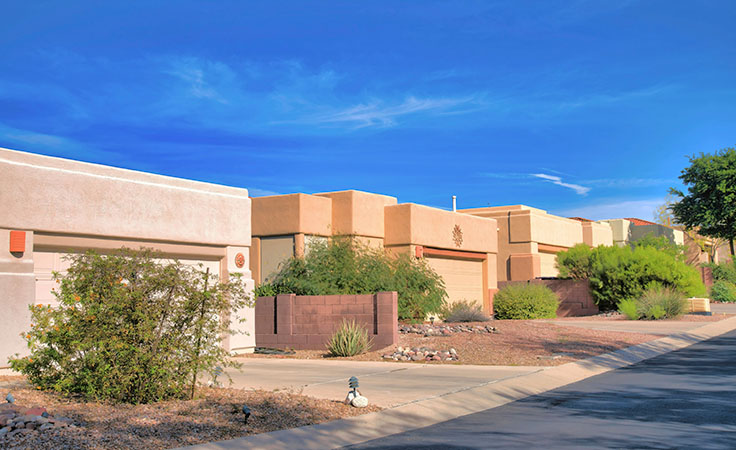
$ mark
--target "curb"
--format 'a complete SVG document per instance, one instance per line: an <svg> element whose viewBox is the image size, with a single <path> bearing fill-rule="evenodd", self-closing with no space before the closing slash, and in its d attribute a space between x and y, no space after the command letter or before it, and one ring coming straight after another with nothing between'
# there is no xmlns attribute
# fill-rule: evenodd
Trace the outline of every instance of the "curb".
<svg viewBox="0 0 736 450"><path fill-rule="evenodd" d="M628 366L736 330L736 317L711 323L687 332L679 333L645 343L575 362L548 368L529 374L493 382L468 389L410 403L382 411L305 427L278 431L229 440L184 447L188 449L211 450L246 448L293 449L321 449L336 448L363 443L375 439L433 425L437 423L497 407L620 368Z"/></svg>

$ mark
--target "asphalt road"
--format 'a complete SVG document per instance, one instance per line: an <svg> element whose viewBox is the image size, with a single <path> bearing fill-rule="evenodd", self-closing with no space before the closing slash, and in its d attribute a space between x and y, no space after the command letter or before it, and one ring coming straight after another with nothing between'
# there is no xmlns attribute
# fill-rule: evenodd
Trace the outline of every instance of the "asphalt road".
<svg viewBox="0 0 736 450"><path fill-rule="evenodd" d="M627 367L500 407L455 419L428 427L375 440L348 448L371 449L542 448L547 449L568 448L707 449L736 449L736 331Z"/></svg>

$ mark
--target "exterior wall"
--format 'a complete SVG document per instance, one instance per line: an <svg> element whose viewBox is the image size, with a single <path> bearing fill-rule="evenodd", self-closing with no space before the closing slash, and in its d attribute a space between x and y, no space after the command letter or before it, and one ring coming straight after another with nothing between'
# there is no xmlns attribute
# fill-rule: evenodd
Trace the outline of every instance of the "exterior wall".
<svg viewBox="0 0 736 450"><path fill-rule="evenodd" d="M612 236L614 245L621 246L628 245L628 242L630 242L630 228L633 226L630 221L623 219L611 219L601 221L610 225L612 232Z"/></svg>
<svg viewBox="0 0 736 450"><path fill-rule="evenodd" d="M546 286L558 295L560 302L557 312L557 317L563 317L584 316L598 314L599 310L594 301L591 294L588 280L571 280L567 279L551 280L537 280L526 281L507 281L499 283L499 289L507 285L523 283L541 284Z"/></svg>
<svg viewBox="0 0 736 450"><path fill-rule="evenodd" d="M286 195L252 198L252 235L258 237L297 234L308 234L324 236L332 236L332 201L328 198L304 194L292 194Z"/></svg>
<svg viewBox="0 0 736 450"><path fill-rule="evenodd" d="M125 246L130 248L149 247L164 253L166 257L211 262L219 268L219 277L227 277L229 272L240 272L252 289L248 267L250 236L250 200L245 189L227 187L8 150L0 148L0 206L0 306L5 313L0 319L0 368L7 366L7 358L16 353L25 353L26 347L19 334L30 327L30 317L27 306L39 300L49 301L47 266L60 263L54 259L61 253L85 251L90 248L105 253ZM254 346L254 321L250 320L241 325L241 331L250 332L250 336L242 334L228 338L223 344L230 350L246 350ZM10 231L26 232L23 251L10 253ZM238 254L243 254L244 265L238 268L234 261ZM253 317L253 308L239 312L240 317ZM37 268L34 254L39 256Z"/></svg>
<svg viewBox="0 0 736 450"><path fill-rule="evenodd" d="M332 223L333 229L331 235L347 235L380 238L384 237L384 206L397 205L397 198L352 190L316 194L314 195L332 199Z"/></svg>
<svg viewBox="0 0 736 450"><path fill-rule="evenodd" d="M275 297L259 297L256 302L256 342L258 346L303 349L324 349L331 336L344 320L354 320L368 331L373 340L373 350L394 345L398 342L398 305L396 292L383 292L372 295L297 296L293 294L279 295Z"/></svg>
<svg viewBox="0 0 736 450"><path fill-rule="evenodd" d="M261 282L267 279L277 272L281 263L294 255L295 243L294 236L271 236L260 238L261 258L260 271L260 277L257 281Z"/></svg>
<svg viewBox="0 0 736 450"><path fill-rule="evenodd" d="M653 225L639 225L630 227L629 242L634 242L639 240L650 234L656 237L664 236L676 245L684 245L684 234L681 230L677 230L663 225L655 224Z"/></svg>
<svg viewBox="0 0 736 450"><path fill-rule="evenodd" d="M613 232L608 224L592 222L583 222L551 215L542 210L522 205L468 209L462 210L460 212L476 216L495 219L498 224L498 246L497 277L498 281L517 280L528 280L543 276L548 277L558 275L554 263L555 254L579 243L587 243L591 245L612 245Z"/></svg>

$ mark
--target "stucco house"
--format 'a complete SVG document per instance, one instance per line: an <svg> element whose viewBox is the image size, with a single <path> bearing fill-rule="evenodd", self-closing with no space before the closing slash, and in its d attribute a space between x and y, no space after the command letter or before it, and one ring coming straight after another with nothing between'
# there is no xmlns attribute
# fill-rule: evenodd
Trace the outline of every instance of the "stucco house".
<svg viewBox="0 0 736 450"><path fill-rule="evenodd" d="M395 197L352 190L314 194L294 194L252 198L252 225L251 270L256 283L265 281L278 270L279 264L290 257L303 255L311 241L338 235L351 235L372 246L383 247L386 251L407 253L424 259L444 279L450 303L461 300L476 302L488 312L492 311L492 297L497 288L496 254L498 241L496 220L468 215L410 203L399 204Z"/></svg>
<svg viewBox="0 0 736 450"><path fill-rule="evenodd" d="M0 300L0 368L7 367L7 357L26 352L25 344L19 335L30 327L29 304L54 304L52 272L66 270L64 254L94 249L102 253L123 247L134 248L149 247L189 264L201 263L222 278L239 271L252 289L253 284L248 263L251 242L250 223L251 202L246 189L211 184L4 149L0 149ZM231 337L223 344L233 352L250 351L255 345L254 308L246 308L238 314L247 320L237 326L250 335L240 334Z"/></svg>
<svg viewBox="0 0 736 450"><path fill-rule="evenodd" d="M558 272L555 266L556 253L567 249L579 243L583 243L593 246L613 244L613 233L609 224L577 218L566 218L550 214L543 210L523 205L503 206L463 209L458 212L480 217L495 219L498 225L498 246L497 277L498 281L520 281L534 279L540 277L556 277Z"/></svg>

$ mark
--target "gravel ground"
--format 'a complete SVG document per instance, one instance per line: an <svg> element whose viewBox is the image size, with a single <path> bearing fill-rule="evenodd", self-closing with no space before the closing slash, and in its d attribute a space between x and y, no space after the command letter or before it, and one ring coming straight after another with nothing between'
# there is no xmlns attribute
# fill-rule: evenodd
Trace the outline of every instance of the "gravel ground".
<svg viewBox="0 0 736 450"><path fill-rule="evenodd" d="M459 361L454 362L442 361L419 361L419 363L444 364L501 365L513 366L522 365L553 366L591 357L663 337L658 335L623 332L592 330L575 327L566 327L539 320L495 320L490 322L480 323L472 323L468 325L485 325L490 324L499 331L492 334L457 333L449 336L437 336L425 337L415 334L400 334L397 347L426 347L441 351L455 348L459 356ZM317 350L298 350L292 355L245 355L241 358L255 358L344 359L370 361L384 360L382 356L393 351L395 347L388 347L350 358L341 358L329 357L325 351ZM698 316L688 314L677 320L690 321L715 321L730 317L729 315ZM565 318L560 320L626 320L622 315L615 314L610 316L601 315L576 318Z"/></svg>
<svg viewBox="0 0 736 450"><path fill-rule="evenodd" d="M162 449L228 439L272 431L309 425L380 410L376 405L358 409L338 402L318 399L293 393L202 388L198 392L198 399L190 401L169 401L146 405L110 405L63 398L52 393L35 390L21 377L0 376L0 393L3 397L11 390L18 405L29 407L38 405L47 408L50 413L71 418L82 426L75 429L54 429L42 432L34 432L10 442L0 440L0 448L45 449ZM247 424L243 424L242 404L247 404L253 412Z"/></svg>

